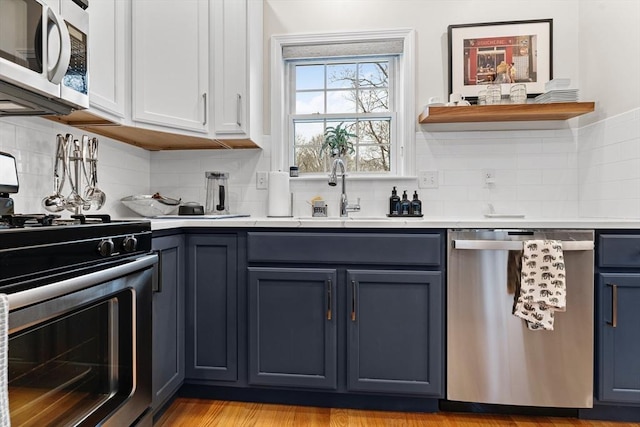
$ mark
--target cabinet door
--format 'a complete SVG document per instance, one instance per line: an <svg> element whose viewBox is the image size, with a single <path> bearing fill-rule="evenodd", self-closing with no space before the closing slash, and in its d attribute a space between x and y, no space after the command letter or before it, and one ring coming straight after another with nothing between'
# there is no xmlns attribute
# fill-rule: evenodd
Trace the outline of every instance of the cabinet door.
<svg viewBox="0 0 640 427"><path fill-rule="evenodd" d="M442 396L443 388L443 309L442 278L439 272L347 270L348 348L348 390L400 393L415 393Z"/></svg>
<svg viewBox="0 0 640 427"><path fill-rule="evenodd" d="M638 332L640 328L640 313L638 309L640 305L640 274L625 274L608 273L599 275L598 315L598 329L599 337L598 342L599 394L598 398L602 401L640 403L640 343Z"/></svg>
<svg viewBox="0 0 640 427"><path fill-rule="evenodd" d="M256 139L262 131L262 62L263 58L262 31L262 14L263 2L254 0L212 0L213 59L214 104L214 126L215 136L220 139Z"/></svg>
<svg viewBox="0 0 640 427"><path fill-rule="evenodd" d="M188 252L186 325L187 329L186 370L186 378L231 381L237 381L237 235L202 235L188 236L187 241Z"/></svg>
<svg viewBox="0 0 640 427"><path fill-rule="evenodd" d="M89 84L90 105L92 109L96 108L120 118L125 118L126 52L126 42L129 29L126 24L127 19L130 15L130 7L127 2L119 1L93 1L91 7L89 17L91 30L89 58L91 74Z"/></svg>
<svg viewBox="0 0 640 427"><path fill-rule="evenodd" d="M209 11L208 0L183 0L179 1L155 0L135 0L133 4L132 26L133 40L133 121L201 132L207 132L207 108L209 57L208 53L209 43L208 25Z"/></svg>
<svg viewBox="0 0 640 427"><path fill-rule="evenodd" d="M293 386L328 389L335 389L337 381L336 316L336 269L312 269L260 268L249 268L249 383L255 385Z"/></svg>
<svg viewBox="0 0 640 427"><path fill-rule="evenodd" d="M159 260L154 279L153 307L152 311L153 327L153 342L152 409L157 410L173 395L183 382L185 373L184 366L184 243L183 236L169 236L152 239L153 251L158 253Z"/></svg>

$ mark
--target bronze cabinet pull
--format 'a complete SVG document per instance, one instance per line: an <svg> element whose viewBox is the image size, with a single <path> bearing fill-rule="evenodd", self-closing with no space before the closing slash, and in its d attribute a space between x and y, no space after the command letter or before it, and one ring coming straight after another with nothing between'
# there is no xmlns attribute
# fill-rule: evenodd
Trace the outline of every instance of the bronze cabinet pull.
<svg viewBox="0 0 640 427"><path fill-rule="evenodd" d="M331 320L332 318L332 282L331 280L327 280L327 320Z"/></svg>
<svg viewBox="0 0 640 427"><path fill-rule="evenodd" d="M356 321L356 281L352 279L351 283L352 291L351 312L351 319L352 321Z"/></svg>
<svg viewBox="0 0 640 427"><path fill-rule="evenodd" d="M607 286L611 286L612 288L612 320L611 322L607 321L607 324L611 325L613 328L617 327L617 316L618 294L618 288L616 284L607 284Z"/></svg>

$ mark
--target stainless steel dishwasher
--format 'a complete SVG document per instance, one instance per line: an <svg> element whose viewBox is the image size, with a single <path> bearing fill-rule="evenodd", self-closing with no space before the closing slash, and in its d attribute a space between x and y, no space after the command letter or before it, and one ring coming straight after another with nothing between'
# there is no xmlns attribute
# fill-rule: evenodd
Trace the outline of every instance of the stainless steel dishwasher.
<svg viewBox="0 0 640 427"><path fill-rule="evenodd" d="M593 407L594 263L594 232L588 230L448 230L447 332L447 399L451 401L567 408ZM566 272L566 311L556 313L554 330L529 330L522 319L511 314L515 296L507 287L508 251L522 251L524 240L549 239L562 241Z"/></svg>

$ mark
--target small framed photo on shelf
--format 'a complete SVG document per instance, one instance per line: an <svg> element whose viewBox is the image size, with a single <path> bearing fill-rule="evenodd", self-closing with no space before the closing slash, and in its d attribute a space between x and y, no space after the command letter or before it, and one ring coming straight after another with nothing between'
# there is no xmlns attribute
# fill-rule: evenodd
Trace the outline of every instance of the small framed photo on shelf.
<svg viewBox="0 0 640 427"><path fill-rule="evenodd" d="M459 93L472 102L477 101L479 91L486 88L487 84L504 84L519 83L525 84L528 98L534 97L544 92L544 84L552 78L552 19L452 25L448 26L449 82L449 93ZM505 87L501 93L508 94L509 90Z"/></svg>

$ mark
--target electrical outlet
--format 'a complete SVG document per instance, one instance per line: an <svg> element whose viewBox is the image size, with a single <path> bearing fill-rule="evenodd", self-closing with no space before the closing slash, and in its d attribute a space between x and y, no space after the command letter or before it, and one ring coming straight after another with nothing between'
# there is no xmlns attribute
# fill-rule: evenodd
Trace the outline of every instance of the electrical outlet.
<svg viewBox="0 0 640 427"><path fill-rule="evenodd" d="M256 189L267 189L267 172L261 171L257 172L256 173Z"/></svg>
<svg viewBox="0 0 640 427"><path fill-rule="evenodd" d="M439 182L438 171L420 171L418 175L418 184L419 188L439 188Z"/></svg>
<svg viewBox="0 0 640 427"><path fill-rule="evenodd" d="M482 183L484 187L488 187L495 184L496 183L495 176L495 170L493 169L484 169L480 172L482 172Z"/></svg>

